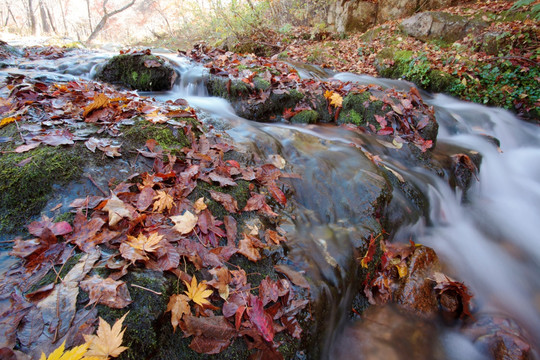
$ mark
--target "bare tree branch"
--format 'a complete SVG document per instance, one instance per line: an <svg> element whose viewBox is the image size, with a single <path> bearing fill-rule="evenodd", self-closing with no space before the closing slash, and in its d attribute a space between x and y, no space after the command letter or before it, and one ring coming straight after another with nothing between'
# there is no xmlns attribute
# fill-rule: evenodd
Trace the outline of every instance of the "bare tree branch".
<svg viewBox="0 0 540 360"><path fill-rule="evenodd" d="M124 11L135 4L136 0L133 0L129 3L124 6L109 13L107 12L106 5L108 1L109 0L105 0L103 4L103 8L104 14L100 21L90 35L86 41L88 44L92 42L100 31L105 27L108 20L113 16L119 13Z"/></svg>

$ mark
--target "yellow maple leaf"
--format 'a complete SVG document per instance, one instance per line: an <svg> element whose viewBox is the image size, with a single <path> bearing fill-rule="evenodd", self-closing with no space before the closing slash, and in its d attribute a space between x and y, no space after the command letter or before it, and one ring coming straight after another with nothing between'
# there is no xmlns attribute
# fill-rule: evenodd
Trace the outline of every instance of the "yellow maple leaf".
<svg viewBox="0 0 540 360"><path fill-rule="evenodd" d="M75 347L68 351L64 352L65 348L65 340L60 346L51 353L47 358L43 351L39 360L79 360L83 358L83 355L85 360L96 359L98 358L90 358L85 356L86 353L90 344L89 343L85 343L79 346Z"/></svg>
<svg viewBox="0 0 540 360"><path fill-rule="evenodd" d="M212 290L207 290L207 285L203 282L198 284L195 275L192 278L191 284L184 280L184 282L188 290L183 292L194 302L202 306L206 304L211 304L207 299L213 292Z"/></svg>
<svg viewBox="0 0 540 360"><path fill-rule="evenodd" d="M162 213L165 209L169 210L173 207L174 203L174 198L169 193L164 190L157 190L157 195L152 199L156 200L154 203L153 207L153 211L158 211L156 212Z"/></svg>
<svg viewBox="0 0 540 360"><path fill-rule="evenodd" d="M6 117L0 121L0 128L11 123L16 121L17 120L13 117Z"/></svg>
<svg viewBox="0 0 540 360"><path fill-rule="evenodd" d="M171 323L173 327L174 331L175 331L178 324L184 314L191 314L191 310L189 304L189 297L185 295L181 294L175 294L170 297L166 312L171 311Z"/></svg>
<svg viewBox="0 0 540 360"><path fill-rule="evenodd" d="M143 253L154 252L160 247L159 244L163 236L158 234L157 232L154 232L148 237L141 233L139 233L138 237L134 237L127 234L128 239L127 243L132 247L143 252Z"/></svg>
<svg viewBox="0 0 540 360"><path fill-rule="evenodd" d="M197 223L198 217L190 212L191 211L186 211L183 215L173 216L169 218L175 223L174 229L183 235L191 232Z"/></svg>
<svg viewBox="0 0 540 360"><path fill-rule="evenodd" d="M104 320L100 316L99 321L99 326L97 331L97 335L83 335L86 342L90 344L89 349L86 355L89 356L94 356L100 359L108 359L108 357L116 357L129 348L121 346L125 329L122 330L122 325L124 320L128 313L127 313L118 320L115 323L112 327Z"/></svg>
<svg viewBox="0 0 540 360"><path fill-rule="evenodd" d="M342 106L343 99L341 95L337 93L333 93L331 97L330 98L331 102L329 103L337 108Z"/></svg>
<svg viewBox="0 0 540 360"><path fill-rule="evenodd" d="M330 99L334 93L334 92L327 90L326 90L324 94L324 96L326 99Z"/></svg>
<svg viewBox="0 0 540 360"><path fill-rule="evenodd" d="M205 198L204 197L200 197L194 204L194 208L197 215L198 214L202 211L206 209L207 207L206 203L204 202Z"/></svg>
<svg viewBox="0 0 540 360"><path fill-rule="evenodd" d="M101 94L97 94L94 98L94 101L90 104L88 106L84 107L83 116L84 117L86 118L92 111L100 109L106 107L110 103L110 99L105 95L100 93Z"/></svg>

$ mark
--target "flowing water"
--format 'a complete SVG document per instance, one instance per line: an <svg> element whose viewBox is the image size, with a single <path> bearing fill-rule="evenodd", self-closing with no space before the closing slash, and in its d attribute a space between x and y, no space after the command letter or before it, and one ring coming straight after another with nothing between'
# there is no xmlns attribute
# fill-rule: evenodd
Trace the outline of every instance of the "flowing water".
<svg viewBox="0 0 540 360"><path fill-rule="evenodd" d="M170 92L149 94L159 100L183 98L200 111L200 117L217 131L225 131L238 145L248 158L263 159L279 154L287 163L287 170L301 174L303 180L291 180L297 211L294 219L281 225L296 235L290 256L302 259L313 278L324 281L328 287L314 290L331 296L334 307L325 321L327 329L323 347L323 357L348 359L353 355L359 358L400 358L374 347L358 346L358 323L347 322L347 315L357 286L349 273L352 249L367 234L381 229L359 210L369 208L368 204L377 198L384 181L378 170L366 156L366 152L379 156L383 164L416 186L428 200L429 208L419 217L412 216L393 232L394 241L413 241L432 247L443 261L447 273L468 285L475 297L476 314L497 313L516 320L530 334L530 341L538 346L540 342L540 201L540 127L519 120L508 112L456 100L447 96L422 93L426 102L433 106L440 126L436 147L455 146L476 151L483 157L478 176L466 194L449 186L448 181L425 169L411 167L406 157L398 156L375 137L367 134L355 134L333 126L270 124L255 123L238 117L229 103L222 99L209 97L202 83L204 70L182 59L174 58L182 77ZM485 357L454 329L436 325L436 331L418 319L404 319L390 311L391 318L407 327L426 328L422 335L439 343L441 348L425 358L456 359L481 359ZM39 72L47 78L60 80L79 76L91 78L91 67L109 56L98 54L76 55L67 59L44 62L30 62L9 70L29 74ZM413 85L406 82L348 74L334 74L335 79L407 90ZM405 338L397 342L383 342L386 347L406 354L412 345ZM397 189L392 195L397 206L405 208L409 206ZM303 76L326 76L307 68ZM493 138L500 140L500 147L494 145Z"/></svg>

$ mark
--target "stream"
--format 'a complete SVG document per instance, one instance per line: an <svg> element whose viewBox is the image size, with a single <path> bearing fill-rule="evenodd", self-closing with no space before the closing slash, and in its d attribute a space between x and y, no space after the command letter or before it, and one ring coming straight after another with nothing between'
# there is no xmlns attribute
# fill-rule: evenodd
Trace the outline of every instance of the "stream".
<svg viewBox="0 0 540 360"><path fill-rule="evenodd" d="M375 326L360 328L360 322L348 319L355 288L350 282L347 272L352 250L364 234L377 230L378 224L371 224L363 213L357 211L359 202L374 200L375 187L385 181L365 153L378 156L383 164L415 186L427 200L429 207L424 213L408 218L392 233L393 241L406 243L410 240L433 248L444 265L446 273L466 284L474 295L474 316L497 314L515 320L529 335L529 339L537 348L540 344L540 237L538 230L540 218L540 127L520 120L507 111L465 102L440 94L422 93L425 102L434 107L439 127L436 152L455 146L476 151L483 157L478 175L466 193L450 187L448 181L425 169L411 167L406 157L399 157L372 134L356 134L331 125L293 125L281 123L258 123L238 117L229 103L223 99L208 97L202 81L204 69L183 59L167 55L176 65L181 77L170 92L144 94L163 101L184 98L193 107L199 110L202 122L228 134L247 156L264 159L277 154L285 160L288 170L302 174L302 181L291 180L297 209L296 220L282 226L295 235L290 256L302 258L311 276L323 280L329 289L318 289L332 294L334 306L327 321L322 357L334 359L407 359L416 347L405 338L388 341ZM428 324L418 319L404 318L391 309L376 318L386 317L404 332L414 329L421 329L423 337L440 345L434 352L415 358L454 359L488 359L453 327L440 324ZM42 80L65 81L82 77L91 79L94 66L111 55L77 51L61 59L33 61L17 64L4 70L0 77L10 72L19 72ZM332 77L341 80L406 90L414 85L406 82L352 74L329 74L315 73L307 68L299 73L303 76ZM410 207L399 189L394 189L392 205L406 210ZM373 343L358 340L373 330ZM494 145L492 138L500 140L500 147Z"/></svg>

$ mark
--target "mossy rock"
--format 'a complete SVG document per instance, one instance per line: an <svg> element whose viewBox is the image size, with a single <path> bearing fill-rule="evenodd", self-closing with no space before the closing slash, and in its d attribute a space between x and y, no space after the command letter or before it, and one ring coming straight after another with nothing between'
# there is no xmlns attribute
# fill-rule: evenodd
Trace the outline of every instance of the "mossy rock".
<svg viewBox="0 0 540 360"><path fill-rule="evenodd" d="M154 124L142 119L140 119L132 125L126 125L122 127L124 141L123 148L128 152L133 152L142 147L143 147L147 140L154 139L162 149L170 152L175 155L180 155L182 148L190 146L190 141L184 133L182 128L175 127L165 124Z"/></svg>
<svg viewBox="0 0 540 360"><path fill-rule="evenodd" d="M131 89L143 91L162 91L171 89L177 77L177 74L170 64L162 58L154 55L130 54L123 54L114 57L107 61L104 66L99 69L96 75L96 79L102 81L123 86Z"/></svg>
<svg viewBox="0 0 540 360"><path fill-rule="evenodd" d="M312 124L316 123L319 119L319 114L317 111L313 110L304 110L297 114L291 118L291 122L294 123Z"/></svg>
<svg viewBox="0 0 540 360"><path fill-rule="evenodd" d="M39 214L46 203L55 185L62 185L80 177L84 163L77 151L72 148L54 147L42 145L37 148L25 153L5 153L0 156L0 204L0 231L8 233L18 232L26 226L31 218ZM16 125L8 125L13 127Z"/></svg>
<svg viewBox="0 0 540 360"><path fill-rule="evenodd" d="M227 77L222 77L210 75L205 80L206 85L209 95L223 98L233 102L243 98L247 96L251 93L252 89L245 83L240 80L234 79L234 80Z"/></svg>
<svg viewBox="0 0 540 360"><path fill-rule="evenodd" d="M381 101L374 101L370 100L370 92L358 93L350 92L343 100L343 106L338 119L338 123L351 123L360 126L364 126L371 124L380 129L379 123L375 120L375 115L384 115L386 111L384 110L385 104Z"/></svg>

